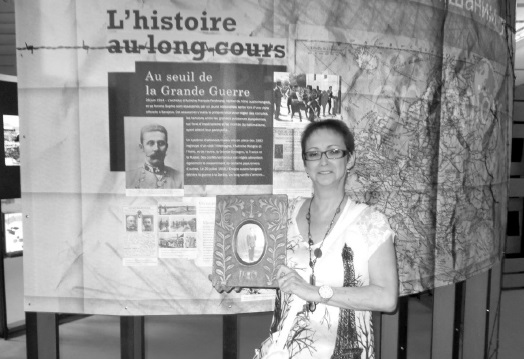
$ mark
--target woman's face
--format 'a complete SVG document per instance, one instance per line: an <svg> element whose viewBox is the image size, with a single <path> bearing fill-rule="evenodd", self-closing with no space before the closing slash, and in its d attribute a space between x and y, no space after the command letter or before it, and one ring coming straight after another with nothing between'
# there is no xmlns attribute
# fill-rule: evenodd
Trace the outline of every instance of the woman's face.
<svg viewBox="0 0 524 359"><path fill-rule="evenodd" d="M344 186L344 184L349 157L348 155L338 159L328 159L324 153L318 161L305 161L306 171L315 185L327 186L338 185ZM318 129L310 135L306 142L305 151L319 151L321 152L333 149L347 150L342 136L337 132L327 129Z"/></svg>

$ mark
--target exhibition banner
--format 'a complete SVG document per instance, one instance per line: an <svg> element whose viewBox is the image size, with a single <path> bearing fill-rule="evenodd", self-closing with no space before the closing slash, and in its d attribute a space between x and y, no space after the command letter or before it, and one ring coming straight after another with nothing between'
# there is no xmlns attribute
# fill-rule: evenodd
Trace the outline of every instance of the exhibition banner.
<svg viewBox="0 0 524 359"><path fill-rule="evenodd" d="M217 196L311 196L312 187L304 171L300 145L301 134L308 123L328 119L344 120L355 134L357 163L349 176L345 191L355 200L370 204L386 215L394 231L402 296L452 284L489 269L500 257L505 231L513 79L511 57L514 39L504 20L506 10L496 0L312 1L166 1L16 1L17 51L24 242L25 309L32 311L127 315L185 314L226 314L272 310L275 289L245 289L239 293L217 294L208 278L213 267L215 237ZM239 247L250 258L247 244ZM235 263L250 263L240 256Z"/></svg>

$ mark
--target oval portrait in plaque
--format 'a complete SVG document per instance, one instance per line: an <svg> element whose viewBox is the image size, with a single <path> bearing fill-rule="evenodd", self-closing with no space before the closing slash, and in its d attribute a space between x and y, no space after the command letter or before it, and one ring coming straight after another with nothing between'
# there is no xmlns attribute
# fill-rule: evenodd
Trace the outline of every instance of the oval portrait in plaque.
<svg viewBox="0 0 524 359"><path fill-rule="evenodd" d="M237 257L245 264L253 264L258 262L262 257L264 253L266 245L266 240L263 229L255 222L249 221L240 225L237 232L235 240L235 246Z"/></svg>

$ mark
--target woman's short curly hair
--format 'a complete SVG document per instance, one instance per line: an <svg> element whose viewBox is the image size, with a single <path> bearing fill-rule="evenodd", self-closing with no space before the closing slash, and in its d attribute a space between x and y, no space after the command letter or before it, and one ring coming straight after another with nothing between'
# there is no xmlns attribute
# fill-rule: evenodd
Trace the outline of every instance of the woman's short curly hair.
<svg viewBox="0 0 524 359"><path fill-rule="evenodd" d="M347 149L351 155L355 149L354 140L354 136L350 129L343 121L334 119L328 119L320 121L317 122L313 122L307 125L301 136L301 143L302 153L304 153L306 149L306 143L310 136L316 131L322 129L330 130L336 133L340 134L343 139Z"/></svg>

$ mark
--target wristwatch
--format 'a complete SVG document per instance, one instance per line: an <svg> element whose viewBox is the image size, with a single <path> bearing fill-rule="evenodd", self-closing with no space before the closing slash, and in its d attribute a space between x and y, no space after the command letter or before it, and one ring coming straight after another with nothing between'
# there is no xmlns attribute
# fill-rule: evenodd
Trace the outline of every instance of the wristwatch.
<svg viewBox="0 0 524 359"><path fill-rule="evenodd" d="M325 304L326 303L331 299L334 293L332 288L330 286L326 285L322 285L321 287L320 285L318 292L321 298L321 302Z"/></svg>

